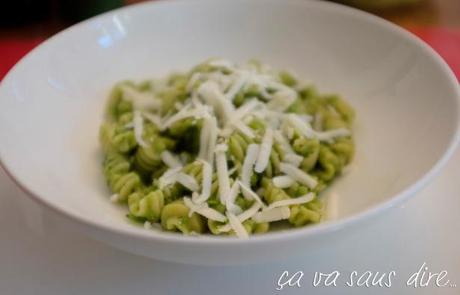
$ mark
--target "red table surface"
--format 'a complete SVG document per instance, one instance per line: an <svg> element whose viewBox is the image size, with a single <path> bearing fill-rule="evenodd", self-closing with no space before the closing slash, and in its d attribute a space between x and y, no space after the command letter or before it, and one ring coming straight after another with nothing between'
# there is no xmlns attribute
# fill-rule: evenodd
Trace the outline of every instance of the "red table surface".
<svg viewBox="0 0 460 295"><path fill-rule="evenodd" d="M449 65L460 81L460 29L432 28L409 28L409 30L427 43L439 53ZM0 81L12 67L18 61L31 50L44 40L40 38L26 39L4 38L6 39L0 39Z"/></svg>

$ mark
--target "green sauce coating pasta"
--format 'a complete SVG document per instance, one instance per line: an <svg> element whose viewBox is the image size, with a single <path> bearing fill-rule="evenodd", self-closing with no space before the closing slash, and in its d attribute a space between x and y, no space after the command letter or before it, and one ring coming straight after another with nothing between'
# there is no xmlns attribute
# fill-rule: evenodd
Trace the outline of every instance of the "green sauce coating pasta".
<svg viewBox="0 0 460 295"><path fill-rule="evenodd" d="M133 192L140 188L142 184L139 175L135 172L130 172L130 164L128 160L123 156L115 153L107 154L107 157L104 163L104 173L110 188L115 193L119 195L119 201L126 201L129 195Z"/></svg>
<svg viewBox="0 0 460 295"><path fill-rule="evenodd" d="M128 199L128 204L130 213L134 216L140 218L153 222L159 222L163 208L165 203L164 196L161 190L156 190L151 192L144 194L140 192L136 192L130 195Z"/></svg>
<svg viewBox="0 0 460 295"><path fill-rule="evenodd" d="M313 223L317 223L320 221L321 217L321 210L320 212L321 207L308 208L307 206L299 205L294 205L296 206L291 206L291 213L289 219L289 223L297 227L307 225L305 224Z"/></svg>
<svg viewBox="0 0 460 295"><path fill-rule="evenodd" d="M163 79L142 81L138 83L123 81L116 84L110 94L104 121L100 128L99 137L104 155L103 172L114 201L127 206L128 217L135 222L158 223L163 230L191 234L206 234L244 237L269 231L272 223L281 223L295 228L320 222L326 215L322 194L354 158L355 150L352 128L356 115L351 105L338 95L320 94L314 86L302 84L298 78L286 71L277 71L258 61L253 60L241 65L226 60L210 59L183 73L175 73Z"/></svg>
<svg viewBox="0 0 460 295"><path fill-rule="evenodd" d="M144 173L152 172L156 168L160 167L162 164L161 157L161 153L166 150L173 148L175 146L175 142L171 139L160 136L157 134L151 134L149 140L151 143L149 146L145 147L142 146L137 149L135 156L135 164L138 169Z"/></svg>
<svg viewBox="0 0 460 295"><path fill-rule="evenodd" d="M114 86L111 92L109 101L107 107L107 117L111 120L116 120L123 114L128 112L132 112L133 108L132 103L128 100L124 99L123 86L128 86L135 87L134 83L127 81L118 83Z"/></svg>
<svg viewBox="0 0 460 295"><path fill-rule="evenodd" d="M205 229L205 225L202 217L195 213L188 217L189 212L189 208L184 205L182 201L177 201L164 206L161 215L161 224L164 229L171 231L179 231L185 234L189 234L193 232L198 233L202 233Z"/></svg>

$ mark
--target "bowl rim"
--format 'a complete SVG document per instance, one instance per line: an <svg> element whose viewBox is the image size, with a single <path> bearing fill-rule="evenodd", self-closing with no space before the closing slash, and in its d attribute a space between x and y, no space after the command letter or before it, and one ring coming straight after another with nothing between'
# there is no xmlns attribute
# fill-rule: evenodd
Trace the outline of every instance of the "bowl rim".
<svg viewBox="0 0 460 295"><path fill-rule="evenodd" d="M367 12L341 4L323 1L285 0L283 5L302 5L309 8L327 10L333 13L344 14L363 20L372 25L381 27L405 39L423 51L432 59L455 90L457 97L456 102L456 120L455 133L442 154L426 172L414 182L385 201L371 206L363 211L341 219L325 221L316 225L276 232L271 232L260 235L254 235L247 239L241 239L234 237L225 237L206 235L202 235L198 237L166 232L155 234L135 226L131 228L120 228L111 224L98 222L92 219L84 217L76 213L55 204L41 197L41 193L33 191L20 179L13 174L13 169L8 163L0 148L0 165L9 177L28 197L72 221L84 226L93 227L101 231L146 241L155 241L159 242L200 245L254 245L277 241L288 241L311 236L317 236L341 230L355 225L361 221L377 216L406 201L430 182L442 169L454 153L460 141L460 89L458 81L451 69L438 53L418 37L406 30L384 19ZM116 9L93 17L73 25L61 31L42 42L14 65L0 82L0 95L4 86L15 74L20 66L24 64L35 55L38 51L42 50L64 34L68 34L83 27L88 26L100 20L109 18L120 13L129 13L136 10L140 10L145 6L175 5L193 2L189 0L159 0L140 3ZM194 0L193 4L200 4L212 2L217 0ZM253 0L255 2L267 4L266 0ZM239 0L240 6L245 0Z"/></svg>

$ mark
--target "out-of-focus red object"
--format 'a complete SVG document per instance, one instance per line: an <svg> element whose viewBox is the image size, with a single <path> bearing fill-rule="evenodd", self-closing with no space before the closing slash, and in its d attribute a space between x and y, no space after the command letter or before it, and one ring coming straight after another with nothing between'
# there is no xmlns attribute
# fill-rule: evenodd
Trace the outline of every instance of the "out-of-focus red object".
<svg viewBox="0 0 460 295"><path fill-rule="evenodd" d="M432 28L408 28L413 33L418 36L436 50L445 60L450 66L460 81L460 29ZM43 41L43 38L26 39L0 39L0 79L2 79L15 63L41 42Z"/></svg>
<svg viewBox="0 0 460 295"><path fill-rule="evenodd" d="M14 65L19 60L40 43L43 41L43 38L21 39L6 38L4 39L0 39L0 81L6 74Z"/></svg>
<svg viewBox="0 0 460 295"><path fill-rule="evenodd" d="M408 30L418 36L427 43L440 54L449 65L460 81L460 29L434 28L408 28Z"/></svg>

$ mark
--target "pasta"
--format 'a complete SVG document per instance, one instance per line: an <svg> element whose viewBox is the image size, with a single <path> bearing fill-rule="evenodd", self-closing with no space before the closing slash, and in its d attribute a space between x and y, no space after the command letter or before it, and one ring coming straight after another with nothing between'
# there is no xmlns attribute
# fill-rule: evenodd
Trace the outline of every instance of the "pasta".
<svg viewBox="0 0 460 295"><path fill-rule="evenodd" d="M162 191L158 190L147 193L137 192L131 194L128 198L128 202L129 210L132 215L137 218L145 219L152 222L158 222L160 219L162 210L163 210L165 200Z"/></svg>
<svg viewBox="0 0 460 295"><path fill-rule="evenodd" d="M110 187L113 192L118 195L118 200L122 201L126 201L129 195L134 192L141 187L141 180L139 176L136 172L130 171L131 166L129 162L125 156L119 154L109 153L106 157L104 165L104 173Z"/></svg>
<svg viewBox="0 0 460 295"><path fill-rule="evenodd" d="M204 223L203 218L199 215L195 213L189 215L190 209L181 201L176 201L169 204L164 207L161 214L161 223L162 227L166 230L173 231L179 231L185 234L189 234L193 232L198 233L202 233L204 230Z"/></svg>
<svg viewBox="0 0 460 295"><path fill-rule="evenodd" d="M230 235L242 238L267 232L273 223L282 223L295 227L318 223L324 216L324 205L320 195L341 173L344 167L352 161L355 149L351 131L355 115L353 108L338 95L320 95L313 86L303 85L292 75L285 71L277 71L257 61L250 61L241 65L223 59L211 59L200 64L185 73L173 74L164 79L144 81L138 84L128 81L117 83L111 91L105 119L100 129L100 142L105 155L103 171L114 202L127 205L129 219L150 227L155 222L164 230L192 234Z"/></svg>

